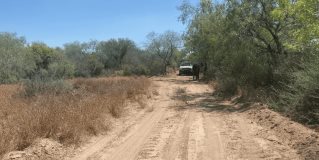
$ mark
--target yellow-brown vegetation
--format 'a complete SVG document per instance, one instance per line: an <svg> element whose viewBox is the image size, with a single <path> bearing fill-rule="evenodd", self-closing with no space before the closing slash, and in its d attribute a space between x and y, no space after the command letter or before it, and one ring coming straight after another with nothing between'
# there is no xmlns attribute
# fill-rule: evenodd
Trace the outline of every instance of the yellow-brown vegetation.
<svg viewBox="0 0 319 160"><path fill-rule="evenodd" d="M0 85L0 156L7 152L14 150L21 150L29 146L36 138L51 138L65 144L75 144L80 142L81 138L88 135L95 135L107 131L110 125L110 118L116 118L120 117L125 109L127 100L136 100L136 97L146 94L151 82L147 78L139 77L113 77L111 78L75 79L68 82L72 84L73 88L71 91L60 94L52 94L49 92L31 97L24 97L20 94L23 88L18 85Z"/></svg>

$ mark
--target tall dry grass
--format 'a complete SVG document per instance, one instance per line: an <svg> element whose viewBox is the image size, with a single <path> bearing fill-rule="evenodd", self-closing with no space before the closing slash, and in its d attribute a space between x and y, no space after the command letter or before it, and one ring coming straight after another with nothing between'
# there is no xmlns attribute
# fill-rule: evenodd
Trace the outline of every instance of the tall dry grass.
<svg viewBox="0 0 319 160"><path fill-rule="evenodd" d="M21 95L18 86L10 85L4 85L0 86L0 156L7 152L14 150L21 150L29 146L36 138L53 138L65 144L72 144L80 142L81 138L88 135L95 135L108 130L110 125L109 119L113 117L117 118L121 116L125 110L127 100L136 100L136 97L147 93L150 82L147 78L112 77L112 78L78 79L70 81L74 88L69 92L58 94L52 94L48 92L31 97L22 97L16 95Z"/></svg>

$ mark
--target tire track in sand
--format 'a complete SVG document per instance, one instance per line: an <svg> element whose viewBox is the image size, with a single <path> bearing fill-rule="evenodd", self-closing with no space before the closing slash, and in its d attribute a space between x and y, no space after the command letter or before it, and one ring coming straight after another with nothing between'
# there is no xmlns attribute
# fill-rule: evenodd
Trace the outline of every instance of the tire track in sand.
<svg viewBox="0 0 319 160"><path fill-rule="evenodd" d="M194 119L192 119L192 123L190 124L189 137L188 141L187 158L189 160L202 160L203 158L203 152L204 150L203 145L204 147L205 132L203 122L203 116L201 112L196 112L192 111L192 114L194 114Z"/></svg>
<svg viewBox="0 0 319 160"><path fill-rule="evenodd" d="M143 145L143 147L139 153L138 158L136 159L141 160L158 159L162 159L164 153L166 152L162 151L166 149L167 148L165 146L169 143L172 136L175 135L177 130L178 130L179 126L183 119L184 119L185 115L183 112L177 112L171 110L171 111L167 112L167 117L164 118L158 125L151 134L152 136L149 137L147 142Z"/></svg>
<svg viewBox="0 0 319 160"><path fill-rule="evenodd" d="M89 157L89 159L94 159L121 160L136 159L135 157L140 150L145 141L147 140L153 128L160 120L166 112L167 111L163 108L158 109L160 110L155 111L146 118L142 120L136 128L123 138L123 139L120 143L116 144L112 144L113 148L105 150L101 150L94 154L94 155Z"/></svg>

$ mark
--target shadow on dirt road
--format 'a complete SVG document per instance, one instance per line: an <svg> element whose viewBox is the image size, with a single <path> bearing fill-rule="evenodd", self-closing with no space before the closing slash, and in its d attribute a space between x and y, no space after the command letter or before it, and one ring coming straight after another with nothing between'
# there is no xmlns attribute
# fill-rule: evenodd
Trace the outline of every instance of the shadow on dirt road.
<svg viewBox="0 0 319 160"><path fill-rule="evenodd" d="M78 153L74 159L105 159L128 160L151 160L155 159L172 160L235 160L239 159L256 160L264 159L271 160L283 159L284 160L295 160L304 159L302 154L304 151L292 146L292 144L282 138L285 134L274 132L266 126L259 125L259 121L249 118L248 113L254 110L250 104L236 104L229 101L224 101L217 98L213 95L215 89L204 82L193 81L191 76L178 76L174 75L165 77L153 77L151 79L158 94L147 102L155 109L150 112L142 112L139 116L135 115L127 118L127 122L131 122L128 128L124 126L113 129L122 135L115 134L113 139L107 136L103 137L104 141L100 143L94 143L89 147ZM259 114L255 114L258 120Z"/></svg>

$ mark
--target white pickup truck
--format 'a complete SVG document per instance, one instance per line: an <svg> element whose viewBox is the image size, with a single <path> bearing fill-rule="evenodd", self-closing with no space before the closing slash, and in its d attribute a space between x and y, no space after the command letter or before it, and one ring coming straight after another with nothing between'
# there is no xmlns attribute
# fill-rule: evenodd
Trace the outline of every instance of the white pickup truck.
<svg viewBox="0 0 319 160"><path fill-rule="evenodd" d="M189 62L183 62L180 64L179 71L179 75L192 75L192 67L193 67L191 63Z"/></svg>

